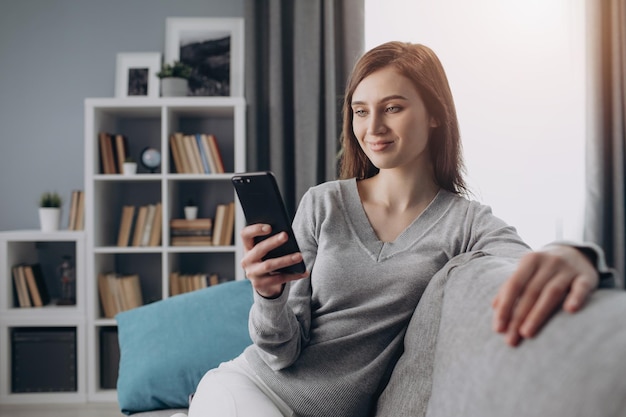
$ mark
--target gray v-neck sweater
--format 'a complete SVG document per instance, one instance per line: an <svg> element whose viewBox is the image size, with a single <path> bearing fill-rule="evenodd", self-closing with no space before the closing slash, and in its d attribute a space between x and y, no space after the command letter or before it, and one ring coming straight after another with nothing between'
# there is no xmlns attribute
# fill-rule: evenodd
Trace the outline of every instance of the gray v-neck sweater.
<svg viewBox="0 0 626 417"><path fill-rule="evenodd" d="M260 377L300 416L323 417L366 416L387 380L388 373L400 354L405 330L420 298L430 279L450 259L460 253L479 250L487 254L518 258L530 250L513 229L491 214L491 208L441 190L424 212L393 242L380 242L370 224L359 197L355 179L330 182L311 188L302 199L294 221L294 230L306 264L311 273L309 278L290 283L279 298L269 300L255 294L249 325L254 343L243 353Z"/></svg>

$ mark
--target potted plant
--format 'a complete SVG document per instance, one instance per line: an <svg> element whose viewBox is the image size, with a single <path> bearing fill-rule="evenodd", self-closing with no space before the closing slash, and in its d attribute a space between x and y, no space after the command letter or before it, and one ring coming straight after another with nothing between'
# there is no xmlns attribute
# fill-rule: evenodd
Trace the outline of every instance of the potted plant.
<svg viewBox="0 0 626 417"><path fill-rule="evenodd" d="M193 220L197 218L198 207L193 199L189 198L191 199L188 199L185 205L184 210L185 219L189 220Z"/></svg>
<svg viewBox="0 0 626 417"><path fill-rule="evenodd" d="M188 80L190 78L192 71L191 67L179 61L175 61L171 64L165 63L160 71L155 75L161 79L161 96L167 97L182 96L187 96Z"/></svg>
<svg viewBox="0 0 626 417"><path fill-rule="evenodd" d="M132 157L128 157L124 160L123 167L123 174L126 175L132 175L136 174L137 170L137 164Z"/></svg>
<svg viewBox="0 0 626 417"><path fill-rule="evenodd" d="M59 228L62 200L59 194L55 192L45 192L40 196L39 211L39 215L41 230L45 232L57 231Z"/></svg>

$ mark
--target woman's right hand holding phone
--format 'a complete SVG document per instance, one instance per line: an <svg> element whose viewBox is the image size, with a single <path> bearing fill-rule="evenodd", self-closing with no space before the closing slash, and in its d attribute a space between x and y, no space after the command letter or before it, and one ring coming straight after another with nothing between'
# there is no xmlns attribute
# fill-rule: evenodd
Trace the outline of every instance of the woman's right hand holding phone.
<svg viewBox="0 0 626 417"><path fill-rule="evenodd" d="M295 253L275 258L263 259L270 251L284 244L287 240L287 233L281 232L256 244L254 238L267 235L271 233L271 226L264 224L253 224L242 229L241 234L244 250L244 255L242 259L241 264L245 271L246 277L250 280L253 287L258 294L266 298L275 298L281 296L285 282L301 279L309 276L308 271L302 274L288 274L276 272L279 269L299 263L302 259L302 253Z"/></svg>

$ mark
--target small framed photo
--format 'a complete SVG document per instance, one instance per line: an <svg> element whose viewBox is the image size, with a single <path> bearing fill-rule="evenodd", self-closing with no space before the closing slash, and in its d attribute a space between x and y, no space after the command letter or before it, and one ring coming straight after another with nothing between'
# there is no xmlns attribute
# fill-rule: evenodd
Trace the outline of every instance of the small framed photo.
<svg viewBox="0 0 626 417"><path fill-rule="evenodd" d="M147 52L145 53L118 53L116 63L115 93L115 97L159 97L159 80L156 74L160 71L162 54L157 52Z"/></svg>
<svg viewBox="0 0 626 417"><path fill-rule="evenodd" d="M244 96L244 18L172 18L166 18L165 63L171 64L175 61L180 61L192 67L192 74L189 80L189 96Z"/></svg>

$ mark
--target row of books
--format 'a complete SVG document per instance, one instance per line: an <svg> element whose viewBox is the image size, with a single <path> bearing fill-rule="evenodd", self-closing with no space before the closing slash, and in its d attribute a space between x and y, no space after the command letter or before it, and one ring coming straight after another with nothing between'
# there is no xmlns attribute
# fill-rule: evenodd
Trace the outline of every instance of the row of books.
<svg viewBox="0 0 626 417"><path fill-rule="evenodd" d="M99 141L101 172L105 174L121 174L123 171L123 164L128 156L128 139L123 134L113 134L105 132L99 132Z"/></svg>
<svg viewBox="0 0 626 417"><path fill-rule="evenodd" d="M170 295L172 296L189 292L209 287L210 286L219 284L221 281L219 276L215 273L206 274L202 273L192 274L183 274L178 272L174 272L169 275Z"/></svg>
<svg viewBox="0 0 626 417"><path fill-rule="evenodd" d="M84 212L85 211L84 204L85 206L84 192L81 190L73 190L71 196L71 197L68 226L68 230L84 230Z"/></svg>
<svg viewBox="0 0 626 417"><path fill-rule="evenodd" d="M120 226L118 232L117 246L125 247L128 246L158 246L161 244L162 226L162 204L160 203L139 206L138 210L134 205L126 205L122 207Z"/></svg>
<svg viewBox="0 0 626 417"><path fill-rule="evenodd" d="M41 268L39 264L20 264L12 267L12 272L14 283L15 297L16 301L15 305L21 307L41 307L50 303L50 297Z"/></svg>
<svg viewBox="0 0 626 417"><path fill-rule="evenodd" d="M227 246L232 245L233 239L235 208L234 201L226 204L218 204L216 208L215 220L208 218L203 218L191 220L181 219L171 219L170 224L170 246ZM120 224L118 231L117 246L122 247L133 246L137 247L144 246L157 246L161 245L162 227L162 204L160 203L150 204L137 207L132 205L124 205L122 208Z"/></svg>
<svg viewBox="0 0 626 417"><path fill-rule="evenodd" d="M104 318L114 318L116 314L143 305L140 278L138 274L123 275L115 272L98 274L98 290Z"/></svg>
<svg viewBox="0 0 626 417"><path fill-rule="evenodd" d="M225 172L224 165L217 141L214 135L210 134L192 134L186 135L179 132L169 135L170 147L176 173L187 174L200 174L221 173Z"/></svg>

